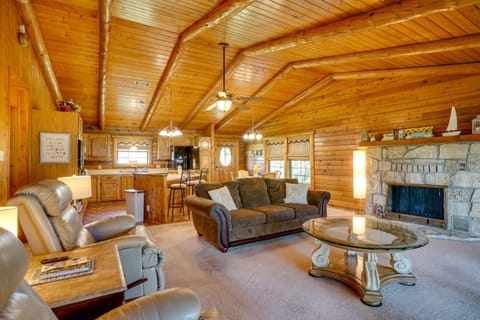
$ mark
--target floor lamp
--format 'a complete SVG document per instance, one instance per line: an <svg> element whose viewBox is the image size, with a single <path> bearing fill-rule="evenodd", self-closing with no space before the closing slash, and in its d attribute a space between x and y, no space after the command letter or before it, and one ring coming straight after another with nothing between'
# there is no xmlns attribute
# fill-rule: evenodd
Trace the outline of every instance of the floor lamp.
<svg viewBox="0 0 480 320"><path fill-rule="evenodd" d="M354 199L359 199L359 214L364 214L365 212L364 208L360 205L362 204L361 200L366 198L366 150L355 150L353 153L353 195Z"/></svg>
<svg viewBox="0 0 480 320"><path fill-rule="evenodd" d="M82 208L82 204L81 200L83 199L90 198L92 195L91 180L91 176L83 175L85 176L77 176L73 176L65 177L60 177L56 179L66 184L70 189L72 193L72 199L74 202L73 206L80 212Z"/></svg>

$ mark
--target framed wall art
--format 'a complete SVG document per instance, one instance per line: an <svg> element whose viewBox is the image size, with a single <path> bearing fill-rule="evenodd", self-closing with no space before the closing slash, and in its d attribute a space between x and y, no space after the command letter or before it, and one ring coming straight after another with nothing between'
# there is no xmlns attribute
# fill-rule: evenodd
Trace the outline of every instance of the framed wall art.
<svg viewBox="0 0 480 320"><path fill-rule="evenodd" d="M70 163L70 133L58 133L40 132L40 163Z"/></svg>

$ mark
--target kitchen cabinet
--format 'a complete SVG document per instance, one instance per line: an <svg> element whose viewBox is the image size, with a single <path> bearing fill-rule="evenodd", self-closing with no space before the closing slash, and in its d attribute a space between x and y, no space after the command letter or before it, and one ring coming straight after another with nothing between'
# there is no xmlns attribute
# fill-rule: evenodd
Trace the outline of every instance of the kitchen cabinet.
<svg viewBox="0 0 480 320"><path fill-rule="evenodd" d="M157 139L157 160L169 160L170 158L170 138L164 137L159 136Z"/></svg>
<svg viewBox="0 0 480 320"><path fill-rule="evenodd" d="M89 198L89 202L95 202L99 201L98 192L99 188L99 184L100 180L99 179L98 180L99 176L91 175L91 187L92 195L90 199Z"/></svg>
<svg viewBox="0 0 480 320"><path fill-rule="evenodd" d="M120 175L101 175L100 178L100 201L112 201L121 200L122 198L121 182Z"/></svg>
<svg viewBox="0 0 480 320"><path fill-rule="evenodd" d="M111 136L108 134L91 134L83 133L84 153L84 159L91 161L111 161L112 159Z"/></svg>
<svg viewBox="0 0 480 320"><path fill-rule="evenodd" d="M134 188L134 176L132 175L122 175L120 179L121 181L121 200L126 200L125 190Z"/></svg>

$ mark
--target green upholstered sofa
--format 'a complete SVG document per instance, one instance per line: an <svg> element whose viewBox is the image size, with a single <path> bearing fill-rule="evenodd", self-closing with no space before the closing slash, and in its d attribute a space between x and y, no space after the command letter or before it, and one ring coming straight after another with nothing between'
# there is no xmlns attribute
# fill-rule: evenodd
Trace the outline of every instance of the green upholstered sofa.
<svg viewBox="0 0 480 320"><path fill-rule="evenodd" d="M326 191L318 191L308 190L306 197L307 203L285 203L286 189L286 183L298 183L297 179L246 178L220 183L210 183L200 184L195 187L195 195L187 197L186 204L191 213L194 226L197 232L221 251L226 252L229 247L245 243L302 231L302 223L312 218L325 217L327 213L327 205L330 198L330 193ZM229 210L222 203L211 200L209 191L227 186L237 210Z"/></svg>

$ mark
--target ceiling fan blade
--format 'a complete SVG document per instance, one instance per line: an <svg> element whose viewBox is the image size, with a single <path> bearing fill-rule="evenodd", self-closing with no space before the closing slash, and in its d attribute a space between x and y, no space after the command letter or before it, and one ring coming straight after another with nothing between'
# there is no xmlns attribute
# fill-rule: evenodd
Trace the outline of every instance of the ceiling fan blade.
<svg viewBox="0 0 480 320"><path fill-rule="evenodd" d="M235 105L238 109L243 110L248 110L251 108L247 105L238 103L235 102Z"/></svg>
<svg viewBox="0 0 480 320"><path fill-rule="evenodd" d="M235 98L238 100L242 100L255 101L259 101L263 100L263 97L255 96L239 96Z"/></svg>
<svg viewBox="0 0 480 320"><path fill-rule="evenodd" d="M213 103L209 106L206 108L205 107L205 111L209 111L215 108L216 106L216 102Z"/></svg>

